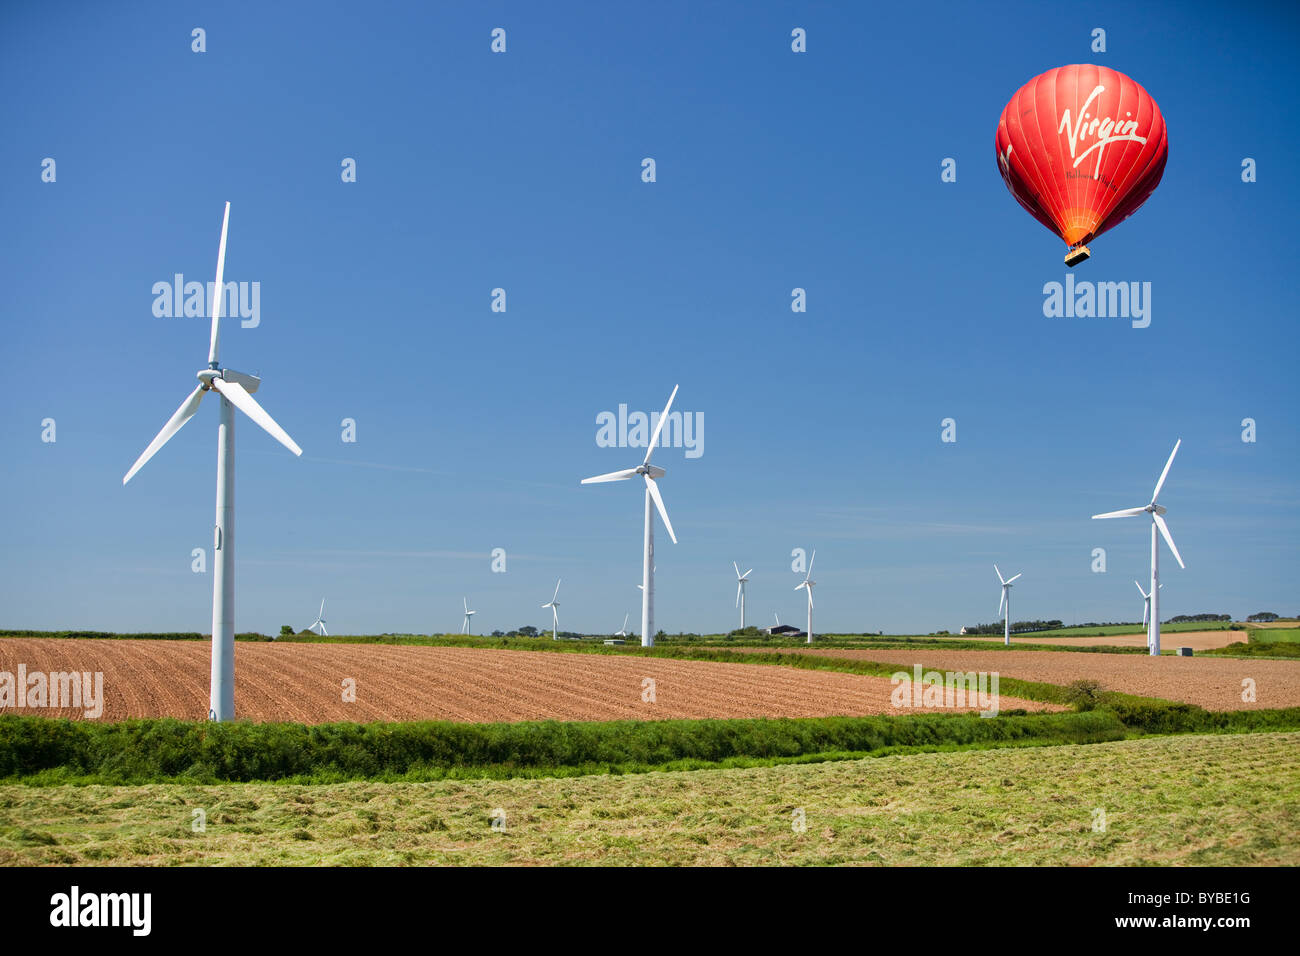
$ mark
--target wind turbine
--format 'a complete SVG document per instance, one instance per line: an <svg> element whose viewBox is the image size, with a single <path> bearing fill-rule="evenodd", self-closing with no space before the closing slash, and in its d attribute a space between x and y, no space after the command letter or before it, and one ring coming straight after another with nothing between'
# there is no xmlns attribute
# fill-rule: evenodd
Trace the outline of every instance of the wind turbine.
<svg viewBox="0 0 1300 956"><path fill-rule="evenodd" d="M558 609L560 602L557 600L561 579L557 579L557 584L552 601L540 606L544 609L549 608L553 610L553 640L557 640L558 626Z"/></svg>
<svg viewBox="0 0 1300 956"><path fill-rule="evenodd" d="M811 578L811 572L816 553L814 549L804 581L797 585L795 590L805 589L807 593L807 600L808 604L807 611L808 619L806 643L813 644L812 614L814 606L812 590L816 583Z"/></svg>
<svg viewBox="0 0 1300 956"><path fill-rule="evenodd" d="M999 607L999 612L1003 612L1005 606L1004 631L1004 644L1010 647L1009 608L1010 604L1009 593L1013 582L1023 575L1018 573L1009 579L1004 579L995 563L995 570L1000 580L1002 589Z"/></svg>
<svg viewBox="0 0 1300 956"><path fill-rule="evenodd" d="M478 612L468 608L467 599L463 597L464 615L462 626L462 634L467 634L472 635L472 616Z"/></svg>
<svg viewBox="0 0 1300 956"><path fill-rule="evenodd" d="M1146 595L1149 605L1148 642L1151 656L1159 656L1160 652L1159 592L1160 591L1157 530L1164 539L1181 568L1186 568L1175 544L1163 516L1168 510L1156 502L1181 443L1181 438L1176 443L1156 484L1151 501L1147 506L1094 515L1092 519L1104 519L1137 516L1147 513L1151 515L1151 578L1149 591Z"/></svg>
<svg viewBox="0 0 1300 956"><path fill-rule="evenodd" d="M626 629L630 615L630 611L625 617L622 628L615 633L614 637L626 637L627 633Z"/></svg>
<svg viewBox="0 0 1300 956"><path fill-rule="evenodd" d="M218 359L221 307L224 297L223 274L230 204L225 203L213 293L208 367L196 373L200 383L186 398L122 479L124 486L196 412L204 395L212 389L220 395L214 549L218 558L214 563L209 720L226 721L234 719L234 412L237 408L298 457L303 451L252 397L260 384L260 378L221 367Z"/></svg>
<svg viewBox="0 0 1300 956"><path fill-rule="evenodd" d="M752 568L748 570L742 575L739 571L738 564L733 561L733 565L737 575L738 586L736 604L740 610L740 628L743 630L745 626L745 586L748 580L748 576L752 573Z"/></svg>
<svg viewBox="0 0 1300 956"><path fill-rule="evenodd" d="M639 474L643 476L645 485L644 516L644 538L641 642L644 647L654 647L653 613L654 597L654 547L652 502L657 510L673 543L677 541L656 481L665 475L664 469L651 465L650 461L668 417L669 411L679 387L675 385L664 409L655 426L642 464L637 467L583 479L581 483L586 484L625 480Z"/></svg>
<svg viewBox="0 0 1300 956"><path fill-rule="evenodd" d="M321 636L328 636L325 626L325 620L323 617L323 606L325 602L323 597L317 619L307 630L315 632L317 627L321 628L319 632Z"/></svg>
<svg viewBox="0 0 1300 956"><path fill-rule="evenodd" d="M1149 618L1150 610L1150 595L1141 587L1140 583L1135 580L1135 585L1144 599L1144 609L1142 622L1144 626L1148 626L1148 646L1150 646ZM1160 584L1161 589L1164 584Z"/></svg>

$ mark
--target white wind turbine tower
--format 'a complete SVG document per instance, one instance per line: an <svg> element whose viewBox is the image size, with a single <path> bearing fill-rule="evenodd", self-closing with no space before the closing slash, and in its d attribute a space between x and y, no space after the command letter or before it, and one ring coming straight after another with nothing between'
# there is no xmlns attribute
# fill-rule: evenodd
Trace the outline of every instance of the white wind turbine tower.
<svg viewBox="0 0 1300 956"><path fill-rule="evenodd" d="M748 570L742 575L739 571L738 564L733 561L733 565L737 575L738 586L736 604L740 611L740 627L743 631L745 624L745 586L748 580L748 576L752 573L752 568Z"/></svg>
<svg viewBox="0 0 1300 956"><path fill-rule="evenodd" d="M627 633L626 629L630 615L630 611L625 617L622 628L615 633L614 637L626 637Z"/></svg>
<svg viewBox="0 0 1300 956"><path fill-rule="evenodd" d="M472 617L478 611L468 609L467 598L463 597L464 615L461 633L472 635Z"/></svg>
<svg viewBox="0 0 1300 956"><path fill-rule="evenodd" d="M323 597L317 619L307 630L315 632L318 627L320 636L329 636L324 626L326 622L323 616L323 608L325 601Z"/></svg>
<svg viewBox="0 0 1300 956"><path fill-rule="evenodd" d="M1009 579L1004 579L995 563L995 569L1001 584L1001 597L999 607L999 612L1003 612L1005 607L1004 628L1004 645L1010 646L1010 630L1009 626L1010 610L1009 593L1013 582L1023 575L1018 573Z"/></svg>
<svg viewBox="0 0 1300 956"><path fill-rule="evenodd" d="M557 601L559 587L562 579L557 579L557 585L551 602L541 605L543 609L550 608L553 612L553 640L557 640L558 626L558 609L560 602Z"/></svg>
<svg viewBox="0 0 1300 956"><path fill-rule="evenodd" d="M1144 608L1142 621L1143 625L1148 627L1148 646L1150 646L1149 615L1150 615L1150 595L1144 590L1139 582L1135 580L1135 585L1144 599ZM1159 586L1162 588L1163 584Z"/></svg>
<svg viewBox="0 0 1300 956"><path fill-rule="evenodd" d="M811 578L811 572L815 558L815 549L814 549L804 581L797 585L795 590L805 589L807 593L807 628L806 643L813 644L812 614L814 606L812 590L816 583Z"/></svg>
<svg viewBox="0 0 1300 956"><path fill-rule="evenodd" d="M679 386L675 385L650 439L643 463L637 467L583 479L581 484L598 483L625 480L639 474L643 476L645 485L644 518L644 542L642 600L642 619L641 638L642 646L654 647L653 613L654 599L654 547L652 502L657 510L673 543L677 540L655 480L665 475L664 469L651 465L650 461L668 417L669 412Z"/></svg>
<svg viewBox="0 0 1300 956"><path fill-rule="evenodd" d="M234 409L238 409L298 457L303 451L252 397L261 382L257 377L221 367L218 359L221 308L224 297L223 273L230 204L225 204L213 293L208 366L196 374L200 384L186 398L123 478L124 486L195 413L204 395L212 389L220 395L214 552L212 643L209 719L220 721L234 720Z"/></svg>
<svg viewBox="0 0 1300 956"><path fill-rule="evenodd" d="M1150 589L1145 595L1149 603L1148 642L1151 656L1160 656L1159 581L1158 542L1157 531L1164 539L1181 568L1185 567L1163 516L1168 510L1156 502L1181 443L1180 438L1176 443L1156 484L1151 501L1147 506L1094 515L1092 519L1104 519L1137 516L1150 513L1152 519L1151 534L1151 574Z"/></svg>

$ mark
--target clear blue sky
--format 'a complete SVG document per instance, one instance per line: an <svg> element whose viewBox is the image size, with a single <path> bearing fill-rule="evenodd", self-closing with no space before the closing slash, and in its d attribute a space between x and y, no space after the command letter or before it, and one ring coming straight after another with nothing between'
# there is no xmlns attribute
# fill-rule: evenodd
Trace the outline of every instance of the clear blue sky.
<svg viewBox="0 0 1300 956"><path fill-rule="evenodd" d="M212 544L217 408L212 400L126 488L120 478L190 389L206 359L207 319L153 317L154 282L212 279L223 201L232 201L226 279L261 282L261 326L224 325L222 364L264 376L258 398L305 450L297 460L244 418L237 424L237 630L307 626L324 595L332 633L457 631L467 594L480 632L541 623L559 576L562 628L606 633L639 614L642 496L635 483L580 487L581 477L638 464L641 451L597 447L596 416L607 409L657 410L679 382L678 407L705 417L703 456L661 449L662 489L681 543L658 531L657 624L670 632L734 627L734 559L752 567L750 622L802 619L790 550L817 547L817 630L927 631L996 618L994 563L1018 573L1015 616L1134 621L1148 564L1145 521L1090 522L1094 512L1144 504L1176 437L1183 445L1162 498L1187 571L1164 553L1162 613L1300 611L1295 274L1297 27L1295 8L1186 5L679 3L628 6L595 3L265 5L7 3L0 15L3 403L0 419L0 627L207 631L211 577L190 572L191 549ZM1100 62L1133 76L1159 101L1170 130L1165 180L1139 214L1097 241L1075 278L1152 282L1152 323L1043 317L1043 283L1064 280L1063 245L1015 204L997 174L993 136L1003 105L1030 76L1069 62ZM1107 549L1108 574L1090 572L1092 548ZM507 53L489 52L492 28L507 29ZM792 28L807 29L808 53L790 52ZM1240 181L1242 157L1258 161L1258 183ZM791 313L792 288L807 289L808 313ZM357 159L358 182L340 182L342 158ZM489 311L492 288L506 288L508 312ZM957 420L957 443L940 443L942 418ZM957 159L957 183L940 183L943 158ZM1092 28L1107 30L1107 53L1090 52ZM1258 421L1257 443L1240 441L1242 418ZM490 571L494 547L507 549L507 574ZM190 52L193 27L206 29L207 53ZM42 158L57 160L57 182L41 183ZM657 160L657 183L640 181L645 156ZM356 419L358 442L341 442L343 418ZM56 419L57 442L40 441L44 418Z"/></svg>

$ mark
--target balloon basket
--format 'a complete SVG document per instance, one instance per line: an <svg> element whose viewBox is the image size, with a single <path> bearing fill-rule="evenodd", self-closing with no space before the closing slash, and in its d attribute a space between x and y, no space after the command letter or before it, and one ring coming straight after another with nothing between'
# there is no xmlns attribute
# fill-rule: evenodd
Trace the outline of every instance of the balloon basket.
<svg viewBox="0 0 1300 956"><path fill-rule="evenodd" d="M1086 245L1081 245L1068 251L1064 258L1065 263L1069 268L1074 266L1090 257L1090 251Z"/></svg>

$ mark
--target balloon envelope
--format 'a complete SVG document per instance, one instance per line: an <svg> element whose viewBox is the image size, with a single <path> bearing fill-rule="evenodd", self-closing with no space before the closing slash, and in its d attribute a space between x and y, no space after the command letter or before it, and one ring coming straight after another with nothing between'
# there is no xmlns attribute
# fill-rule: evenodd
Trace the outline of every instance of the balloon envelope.
<svg viewBox="0 0 1300 956"><path fill-rule="evenodd" d="M1032 215L1074 249L1128 219L1145 201L1161 181L1167 158L1166 126L1158 105L1142 86L1118 71L1094 64L1061 66L1033 78L1016 92L1002 113L996 136L997 161L1004 180L1013 197Z"/></svg>

